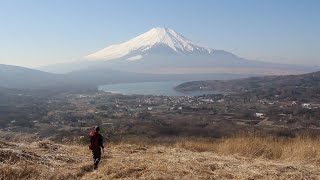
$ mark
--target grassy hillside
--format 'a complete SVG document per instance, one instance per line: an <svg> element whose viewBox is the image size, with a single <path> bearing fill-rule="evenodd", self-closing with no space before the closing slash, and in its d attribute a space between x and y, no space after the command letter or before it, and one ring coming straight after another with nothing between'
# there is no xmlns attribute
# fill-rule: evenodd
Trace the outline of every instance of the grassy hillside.
<svg viewBox="0 0 320 180"><path fill-rule="evenodd" d="M320 179L320 143L319 139L303 138L290 139L292 140L261 138L249 136L240 137L216 140L202 139L178 139L160 142L145 142L138 139L134 141L108 144L101 163L98 170L92 170L90 153L86 145L57 144L48 140L31 140L27 138L18 140L11 140L11 142L2 138L0 142L0 179Z"/></svg>

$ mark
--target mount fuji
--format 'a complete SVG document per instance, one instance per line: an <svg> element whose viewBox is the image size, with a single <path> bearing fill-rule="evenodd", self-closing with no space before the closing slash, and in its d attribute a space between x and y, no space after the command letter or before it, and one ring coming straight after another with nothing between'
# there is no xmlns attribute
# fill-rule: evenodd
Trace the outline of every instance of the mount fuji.
<svg viewBox="0 0 320 180"><path fill-rule="evenodd" d="M152 29L124 43L109 46L85 57L86 60L92 62L97 62L106 66L127 71L140 72L148 72L146 73L155 72L162 73L161 71L175 70L177 68L226 67L243 65L247 67L248 63L252 65L257 62L246 60L226 51L213 49L199 45L186 38L170 28L152 28ZM150 71L146 71L147 68Z"/></svg>
<svg viewBox="0 0 320 180"><path fill-rule="evenodd" d="M125 58L129 61L135 61L154 53L159 54L164 53L164 51L158 51L161 50L167 50L167 53L185 56L193 54L211 54L215 51L209 48L203 47L194 43L171 29L167 28L153 28L147 32L122 44L114 45L109 46L99 51L89 55L86 58L93 61L98 60L109 60L121 58Z"/></svg>
<svg viewBox="0 0 320 180"><path fill-rule="evenodd" d="M119 44L109 46L86 56L75 63L51 65L40 69L48 72L61 73L68 73L76 71L87 70L94 71L94 69L110 69L128 72L155 74L198 74L205 73L210 74L219 73L248 74L257 75L280 74L294 74L308 72L305 67L293 65L285 65L245 59L224 50L217 50L199 45L181 35L175 31L169 28L161 28L157 27L150 30L126 42Z"/></svg>

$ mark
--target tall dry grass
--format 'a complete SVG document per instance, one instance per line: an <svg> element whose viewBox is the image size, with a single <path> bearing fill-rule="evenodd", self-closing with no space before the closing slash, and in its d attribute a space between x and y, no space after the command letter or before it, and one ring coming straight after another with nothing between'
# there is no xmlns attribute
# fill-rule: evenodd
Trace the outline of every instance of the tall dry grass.
<svg viewBox="0 0 320 180"><path fill-rule="evenodd" d="M39 177L40 172L38 170L36 166L30 166L27 164L20 164L19 166L15 165L16 166L1 164L0 167L0 180L8 180L27 179L35 179L38 177Z"/></svg>
<svg viewBox="0 0 320 180"><path fill-rule="evenodd" d="M320 145L317 139L313 139L308 137L301 137L293 139L288 139L248 136L243 136L220 139L196 138L174 138L146 139L137 137L125 140L116 144L110 145L106 156L104 156L100 168L94 173L84 174L83 179L319 179L320 175L319 168L319 150Z"/></svg>
<svg viewBox="0 0 320 180"><path fill-rule="evenodd" d="M15 142L5 142L0 140L0 180L33 179L78 179L83 176L83 175L92 171L91 156L87 146L81 146L73 144L58 144L49 140L35 141L30 143L21 141Z"/></svg>
<svg viewBox="0 0 320 180"><path fill-rule="evenodd" d="M197 151L211 151L221 155L237 155L245 157L256 158L262 158L274 160L299 161L304 161L311 162L320 163L320 138L312 138L304 136L293 138L278 138L268 137L246 136L238 136L240 137L235 137L219 139L180 139L175 142L173 146L175 147L187 149Z"/></svg>

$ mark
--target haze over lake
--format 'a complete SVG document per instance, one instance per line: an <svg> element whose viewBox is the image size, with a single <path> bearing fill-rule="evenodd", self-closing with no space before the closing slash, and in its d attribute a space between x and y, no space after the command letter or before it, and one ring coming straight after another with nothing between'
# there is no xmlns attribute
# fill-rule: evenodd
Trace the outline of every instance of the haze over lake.
<svg viewBox="0 0 320 180"><path fill-rule="evenodd" d="M103 91L115 93L120 93L126 95L148 95L167 96L195 96L207 94L214 94L214 92L210 91L195 91L186 93L175 91L174 87L184 82L180 81L167 81L165 82L152 82L130 83L112 84L106 85L102 85L98 87L98 89Z"/></svg>

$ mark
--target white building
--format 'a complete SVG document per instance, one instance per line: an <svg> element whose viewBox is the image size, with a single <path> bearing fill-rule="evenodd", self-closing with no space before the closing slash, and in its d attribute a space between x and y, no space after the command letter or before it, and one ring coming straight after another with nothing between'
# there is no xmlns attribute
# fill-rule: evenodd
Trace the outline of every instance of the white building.
<svg viewBox="0 0 320 180"><path fill-rule="evenodd" d="M303 103L302 105L302 109L303 108L311 109L311 104L307 103Z"/></svg>
<svg viewBox="0 0 320 180"><path fill-rule="evenodd" d="M255 116L261 118L265 117L264 116L264 114L262 113L255 113Z"/></svg>

